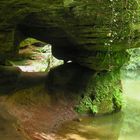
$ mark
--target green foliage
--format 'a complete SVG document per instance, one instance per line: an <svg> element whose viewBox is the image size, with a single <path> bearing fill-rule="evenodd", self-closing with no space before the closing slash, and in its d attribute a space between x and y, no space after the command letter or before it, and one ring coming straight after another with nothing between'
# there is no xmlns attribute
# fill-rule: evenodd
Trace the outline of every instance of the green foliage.
<svg viewBox="0 0 140 140"><path fill-rule="evenodd" d="M120 89L116 88L114 88L115 92L113 94L114 110L117 111L119 111L121 109L124 102L123 101L122 95Z"/></svg>
<svg viewBox="0 0 140 140"><path fill-rule="evenodd" d="M97 107L89 96L85 96L80 102L80 104L76 107L76 111L79 113L83 113L88 112L89 113L90 112L94 114L94 113L98 113L98 107Z"/></svg>
<svg viewBox="0 0 140 140"><path fill-rule="evenodd" d="M130 49L129 48L128 53L131 55L130 60L127 64L125 64L124 68L129 71L137 70L140 69L140 48L135 48L134 49Z"/></svg>
<svg viewBox="0 0 140 140"><path fill-rule="evenodd" d="M106 74L102 74L101 76L97 76L96 88L95 89L96 93L96 97L95 101L98 106L99 104L100 112L104 112L104 110L109 110L113 112L114 111L120 110L123 104L122 104L123 102L121 89L120 76L119 71L113 71L115 72L110 72L109 74L109 72Z"/></svg>
<svg viewBox="0 0 140 140"><path fill-rule="evenodd" d="M122 68L122 77L133 78L134 79L135 78L139 78L140 63L140 48L133 48L135 49L131 49L127 50L130 55L130 61L127 62L129 63L125 63L125 64Z"/></svg>
<svg viewBox="0 0 140 140"><path fill-rule="evenodd" d="M137 0L122 0L121 2L117 0L110 0L110 7L112 10L112 18L110 24L110 34L111 40L110 38L110 43L113 43L115 41L122 41L127 39L130 44L133 40L135 29L132 27L136 24L139 23L139 14L138 10L140 5L140 2ZM109 45L109 42L108 43Z"/></svg>
<svg viewBox="0 0 140 140"><path fill-rule="evenodd" d="M87 83L88 85L85 91L85 93L82 93L85 95L80 101L79 105L77 105L76 110L77 112L84 113L90 113L97 114L95 113L101 114L114 112L119 110L122 108L123 102L122 96L120 79L120 75L118 70L111 72L101 72L95 75L91 78L89 83Z"/></svg>

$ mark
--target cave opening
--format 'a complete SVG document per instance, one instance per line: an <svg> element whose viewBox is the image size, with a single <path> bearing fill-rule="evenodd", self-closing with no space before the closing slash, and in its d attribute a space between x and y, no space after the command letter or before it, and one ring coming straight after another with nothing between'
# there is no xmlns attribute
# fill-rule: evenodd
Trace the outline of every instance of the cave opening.
<svg viewBox="0 0 140 140"><path fill-rule="evenodd" d="M15 57L10 60L7 61L8 65L10 64L11 65L17 67L21 69L21 71L26 72L49 72L50 70L50 69L63 64L65 62L62 60L60 60L54 57L52 53L52 45L45 42L43 42L34 38L31 38L29 37L20 42L20 44L18 46L18 53Z"/></svg>

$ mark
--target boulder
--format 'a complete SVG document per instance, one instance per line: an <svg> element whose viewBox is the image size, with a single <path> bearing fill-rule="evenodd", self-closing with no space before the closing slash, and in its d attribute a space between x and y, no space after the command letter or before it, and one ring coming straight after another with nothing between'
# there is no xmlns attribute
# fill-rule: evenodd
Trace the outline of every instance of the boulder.
<svg viewBox="0 0 140 140"><path fill-rule="evenodd" d="M54 97L56 100L64 100L60 98L64 96L67 100L71 100L76 102L75 105L75 110L80 113L85 114L97 114L97 115L101 114L105 114L115 112L121 110L123 104L122 95L122 90L119 69L111 72L106 71L98 72L94 71L78 65L71 63L67 64L65 64L55 68L51 70L47 78L46 83L47 89L47 93Z"/></svg>
<svg viewBox="0 0 140 140"><path fill-rule="evenodd" d="M117 0L52 0L34 0L36 1L28 0L0 0L0 64L5 64L5 60L15 56L15 58L19 50L19 43L27 37L31 37L41 41L46 42L52 45L52 55L59 59L63 59L66 63L72 60L72 64L66 64L51 70L47 79L47 86L49 91L59 93L59 89L67 96L69 90L70 94L75 96L77 100L76 111L81 112L103 113L104 114L120 110L122 106L121 93L121 87L119 75L120 67L129 60L129 56L125 50L134 47L139 47L139 15L139 0L122 0L121 2ZM61 95L56 95L57 99L60 99ZM30 81L27 76L24 78ZM5 76L5 73L1 75Z"/></svg>

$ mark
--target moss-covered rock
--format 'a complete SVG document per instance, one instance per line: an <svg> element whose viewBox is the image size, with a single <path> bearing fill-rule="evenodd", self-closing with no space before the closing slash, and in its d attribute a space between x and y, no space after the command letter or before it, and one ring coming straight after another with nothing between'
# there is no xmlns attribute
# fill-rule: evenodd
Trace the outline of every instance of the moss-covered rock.
<svg viewBox="0 0 140 140"><path fill-rule="evenodd" d="M123 64L129 61L129 59L130 55L125 51L116 51L118 52L110 51L97 51L91 52L93 51L83 51L82 53L82 51L76 56L75 60L76 62L83 66L85 66L89 68L97 71L108 70L110 71L114 69L117 69L123 66Z"/></svg>
<svg viewBox="0 0 140 140"><path fill-rule="evenodd" d="M90 80L86 87L85 91L83 91L83 97L80 101L80 103L81 104L77 105L76 110L81 113L85 113L102 114L115 112L121 110L123 104L122 95L122 89L121 84L119 71L115 70L117 71L109 72L103 72L97 73L94 75L90 77Z"/></svg>
<svg viewBox="0 0 140 140"><path fill-rule="evenodd" d="M36 1L28 0L0 0L0 7L0 64L5 63L5 59L13 56L18 53L19 47L19 43L27 37L31 37L47 43L52 44L52 52L55 57L62 59L66 62L70 60L76 64L73 66L67 64L52 70L47 78L48 88L51 92L53 92L61 90L62 93L69 93L74 96L77 102L77 109L83 112L102 113L106 113L120 110L122 105L121 98L121 89L118 69L127 61L129 57L125 51L128 48L139 46L139 8L140 0L122 0L121 2L117 0L52 0L34 0ZM57 98L61 98L60 94Z"/></svg>
<svg viewBox="0 0 140 140"><path fill-rule="evenodd" d="M102 114L110 113L121 110L123 104L122 97L121 85L119 69L111 72L106 71L102 72L97 72L86 68L81 66L76 65L71 63L72 64L66 64L58 67L52 70L49 74L47 80L47 90L48 88L50 94L56 95L55 96L58 100L62 100L60 98L63 94L66 98L70 98L71 100L75 100L75 108L77 112L81 113Z"/></svg>
<svg viewBox="0 0 140 140"><path fill-rule="evenodd" d="M32 37L42 41L47 42L53 45L53 55L66 61L71 60L75 61L90 68L95 69L94 64L90 66L86 64L92 58L87 56L87 54L83 55L89 60L84 60L77 56L82 52L87 51L95 55L96 51L104 51L108 53L108 51L119 51L124 50L127 48L134 47L138 46L139 42L139 28L137 28L139 24L139 1L137 0L118 1L90 0L86 1L86 0L81 1L79 0L56 0L52 1L48 0L37 0L33 2L32 0L19 0L21 1L13 0L2 0L0 3L1 12L0 10L0 51L2 55L7 54L7 52L16 53L18 49L18 45L20 41L28 37Z"/></svg>

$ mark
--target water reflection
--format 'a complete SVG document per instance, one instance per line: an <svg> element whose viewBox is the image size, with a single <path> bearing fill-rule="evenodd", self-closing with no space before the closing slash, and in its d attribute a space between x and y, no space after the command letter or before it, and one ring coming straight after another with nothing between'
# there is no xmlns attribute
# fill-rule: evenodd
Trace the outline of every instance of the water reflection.
<svg viewBox="0 0 140 140"><path fill-rule="evenodd" d="M123 111L124 111L125 117L124 115L124 120L120 135L119 140L139 140L140 138L140 131L139 133L140 127L140 122L139 124L140 120L140 80L136 79L138 80L125 80L127 79L123 80L123 87L125 95L126 102L126 106Z"/></svg>
<svg viewBox="0 0 140 140"><path fill-rule="evenodd" d="M81 120L80 122L76 121L72 121L67 123L62 126L62 130L61 128L58 133L62 136L69 140L71 139L76 140L118 140L120 133L121 128L123 123L123 116L124 116L122 112L121 112L110 115L109 115L97 117L96 118L90 117L86 118L88 117L81 118Z"/></svg>
<svg viewBox="0 0 140 140"><path fill-rule="evenodd" d="M139 140L140 138L140 131L139 133L140 127L140 80L126 80L126 79L122 81L123 85L124 97L126 101L126 105L121 112L104 116L99 116L94 118L92 117L83 117L79 119L81 120L74 120L66 123L61 126L57 132L56 135L50 135L51 138L47 139L48 135L44 133L41 133L40 138L43 134L43 138L40 140ZM14 126L16 122L13 117L12 117L5 111L3 107L0 106L0 140L24 140L21 135L17 132ZM57 136L61 138L52 138Z"/></svg>
<svg viewBox="0 0 140 140"><path fill-rule="evenodd" d="M87 117L82 118L80 122L76 121L66 122L68 123L63 124L61 128L59 129L58 134L64 138L64 140L139 140L140 138L140 132L139 134L140 126L140 80L126 80L126 79L121 82L123 83L124 97L126 102L126 106L123 108L122 112L115 113L115 114L98 117L94 118L90 117L91 118Z"/></svg>

